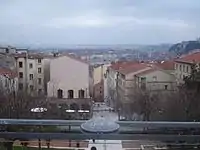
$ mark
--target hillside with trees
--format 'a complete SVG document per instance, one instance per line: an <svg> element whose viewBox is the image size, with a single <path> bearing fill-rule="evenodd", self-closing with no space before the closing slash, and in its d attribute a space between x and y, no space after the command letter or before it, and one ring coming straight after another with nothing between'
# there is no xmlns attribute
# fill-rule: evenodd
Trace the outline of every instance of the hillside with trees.
<svg viewBox="0 0 200 150"><path fill-rule="evenodd" d="M200 40L195 40L193 41L184 41L173 45L169 48L169 52L173 53L175 55L179 56L183 54L187 54L195 50L200 49Z"/></svg>

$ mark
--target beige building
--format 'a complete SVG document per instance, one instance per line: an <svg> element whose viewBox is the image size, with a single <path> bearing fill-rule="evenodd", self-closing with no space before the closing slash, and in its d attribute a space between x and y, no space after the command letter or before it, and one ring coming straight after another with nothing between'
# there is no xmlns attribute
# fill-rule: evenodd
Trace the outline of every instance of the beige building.
<svg viewBox="0 0 200 150"><path fill-rule="evenodd" d="M172 62L166 62L150 64L146 63L132 62L120 62L112 64L108 69L107 76L108 91L110 100L110 102L117 108L119 104L120 103L129 103L134 100L134 95L138 89L143 90L147 90L152 92L155 91L172 91L176 89L176 80L174 74L173 67L174 69L174 63Z"/></svg>
<svg viewBox="0 0 200 150"><path fill-rule="evenodd" d="M117 101L119 108L121 108L120 112L121 116L127 119L131 119L131 120L136 117L136 118L140 117L135 114L132 113L131 103L133 103L137 96L140 96L137 94L143 94L141 93L146 92L150 94L164 92L164 93L168 93L173 91L177 89L176 88L175 76L162 69L158 67L154 64L140 63L125 67L118 70L116 88L117 97Z"/></svg>
<svg viewBox="0 0 200 150"><path fill-rule="evenodd" d="M105 78L106 77L105 81L106 79L106 93L108 102L110 106L116 109L117 108L116 104L117 98L117 94L116 89L118 72L121 68L125 68L132 65L136 64L138 62L132 61L121 61L119 62L115 62L111 63L107 68L106 74Z"/></svg>
<svg viewBox="0 0 200 150"><path fill-rule="evenodd" d="M130 102L133 98L134 100L134 91L139 88L139 89L143 90L147 90L151 92L156 91L171 91L175 90L175 76L172 74L170 74L164 70L161 69L154 65L150 64L143 64L139 63L126 68L122 69L119 70L118 81L118 85L120 101L123 102Z"/></svg>
<svg viewBox="0 0 200 150"><path fill-rule="evenodd" d="M72 99L77 98L89 98L89 64L81 59L74 56L73 55L65 54L65 55L54 57L50 62L50 81L48 82L47 89L47 97L64 98Z"/></svg>
<svg viewBox="0 0 200 150"><path fill-rule="evenodd" d="M16 63L17 72L19 81L18 88L21 91L26 91L35 96L44 94L44 80L43 61L43 57L39 54L17 53L19 54L17 54L12 55L15 57Z"/></svg>
<svg viewBox="0 0 200 150"><path fill-rule="evenodd" d="M184 77L189 76L191 73L191 68L192 64L200 63L200 52L194 52L196 53L192 53L181 57L175 61L175 74L178 80L178 82L183 83L183 81Z"/></svg>
<svg viewBox="0 0 200 150"><path fill-rule="evenodd" d="M105 76L107 68L107 65L101 64L96 65L90 66L90 94L92 98L93 96L94 101L101 102L105 101L104 100L104 87L107 88L104 86L105 80Z"/></svg>

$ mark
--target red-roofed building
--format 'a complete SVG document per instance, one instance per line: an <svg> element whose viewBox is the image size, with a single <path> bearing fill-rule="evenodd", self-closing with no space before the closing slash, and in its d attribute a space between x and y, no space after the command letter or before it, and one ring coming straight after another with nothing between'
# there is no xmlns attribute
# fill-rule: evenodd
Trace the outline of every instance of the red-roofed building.
<svg viewBox="0 0 200 150"><path fill-rule="evenodd" d="M0 95L4 93L5 94L10 94L12 92L17 92L18 86L18 80L16 72L13 71L9 69L5 68L0 68L0 93L1 91Z"/></svg>
<svg viewBox="0 0 200 150"><path fill-rule="evenodd" d="M111 63L111 66L109 68L113 70L117 71L122 68L125 68L132 65L140 63L137 61L117 61L119 62L115 62Z"/></svg>
<svg viewBox="0 0 200 150"><path fill-rule="evenodd" d="M120 63L112 65L108 71L108 91L111 95L112 100L116 107L117 107L116 101L118 100L123 103L128 103L132 101L133 94L135 89L141 88L143 89L147 89L152 91L159 90L164 90L168 91L170 90L174 90L175 78L175 76L169 72L167 71L173 68L173 62L162 62L162 64L158 64L138 63L130 63L130 64L123 62L125 63ZM142 83L144 82L145 84Z"/></svg>
<svg viewBox="0 0 200 150"><path fill-rule="evenodd" d="M107 84L106 88L107 86L107 93L106 91L107 99L108 103L109 101L110 106L116 108L117 106L116 101L117 97L116 92L116 84L117 74L119 70L123 70L123 69L133 65L135 64L139 64L139 62L135 61L117 61L119 62L114 62L108 67L106 77Z"/></svg>
<svg viewBox="0 0 200 150"><path fill-rule="evenodd" d="M191 68L192 64L199 64L200 62L200 52L195 52L187 55L185 55L181 57L176 60L175 61L175 74L177 78L178 80L179 78L179 82L182 82L184 78L184 77L189 76L191 72Z"/></svg>
<svg viewBox="0 0 200 150"><path fill-rule="evenodd" d="M170 60L171 61L163 61L159 63L156 63L155 65L162 69L168 71L166 70L173 71L174 69L175 62Z"/></svg>
<svg viewBox="0 0 200 150"><path fill-rule="evenodd" d="M117 79L118 82L116 87L116 91L118 91L118 101L123 108L121 110L121 115L126 118L131 116L127 114L129 114L130 111L131 113L131 108L129 108L130 104L134 101L134 99L137 95L137 91L139 90L146 91L146 90L152 93L157 92L170 92L175 90L176 88L175 76L174 75L169 73L162 69L151 64L135 64L135 65L122 69L124 70L119 70L119 73ZM129 119L127 120L131 119L130 117Z"/></svg>

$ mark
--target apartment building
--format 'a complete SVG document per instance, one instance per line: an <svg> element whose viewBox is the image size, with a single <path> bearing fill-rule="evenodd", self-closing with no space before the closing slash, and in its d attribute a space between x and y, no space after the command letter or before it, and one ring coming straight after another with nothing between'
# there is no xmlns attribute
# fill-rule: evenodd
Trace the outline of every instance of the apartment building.
<svg viewBox="0 0 200 150"><path fill-rule="evenodd" d="M140 63L125 67L118 70L116 91L117 95L118 105L122 108L120 112L121 116L126 117L124 118L131 117L129 113L133 112L130 104L133 103L136 98L137 97L144 92L146 92L149 94L160 93L162 92L167 93L172 92L176 90L176 87L175 76L156 66L156 65L145 63ZM131 119L133 118L128 118Z"/></svg>
<svg viewBox="0 0 200 150"><path fill-rule="evenodd" d="M189 76L191 73L191 66L194 64L199 64L200 62L200 52L197 52L193 53L183 56L176 60L175 61L175 74L178 80L178 82L183 83L183 81L184 77Z"/></svg>
<svg viewBox="0 0 200 150"><path fill-rule="evenodd" d="M90 98L89 91L89 64L83 60L72 55L67 54L63 54L65 55L57 56L51 60L50 65L50 81L48 82L47 91L48 97L61 98L66 98L70 99L79 98Z"/></svg>
<svg viewBox="0 0 200 150"><path fill-rule="evenodd" d="M117 108L116 104L117 98L116 86L117 84L117 78L119 69L128 67L129 66L139 63L135 61L117 61L119 62L114 62L109 66L108 66L106 74L106 82L107 86L106 84L107 90L107 98L108 102L111 107Z"/></svg>
<svg viewBox="0 0 200 150"><path fill-rule="evenodd" d="M44 93L44 74L43 59L42 55L38 54L20 53L16 53L18 54L14 54L14 56L16 61L17 75L18 73L19 82L18 87L19 91L25 91L31 94L32 95L38 96L39 95L43 95Z"/></svg>
<svg viewBox="0 0 200 150"><path fill-rule="evenodd" d="M173 91L175 87L175 76L172 74L170 74L164 70L154 65L150 64L143 63L139 63L119 70L118 73L118 85L120 101L126 102L124 101L127 101L128 102L132 100L134 96L134 91L138 89L145 90L147 90L151 92L158 91Z"/></svg>

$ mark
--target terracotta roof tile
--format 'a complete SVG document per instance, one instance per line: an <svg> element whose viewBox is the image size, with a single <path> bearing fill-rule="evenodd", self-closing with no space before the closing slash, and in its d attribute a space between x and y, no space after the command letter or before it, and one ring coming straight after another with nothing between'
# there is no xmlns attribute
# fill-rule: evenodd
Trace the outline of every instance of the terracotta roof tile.
<svg viewBox="0 0 200 150"><path fill-rule="evenodd" d="M9 69L5 68L0 68L0 75L7 75L8 77L13 78L17 77L17 73Z"/></svg>
<svg viewBox="0 0 200 150"><path fill-rule="evenodd" d="M154 65L164 70L174 70L174 61L163 61L165 62L157 63Z"/></svg>
<svg viewBox="0 0 200 150"><path fill-rule="evenodd" d="M148 64L142 63L138 63L136 64L135 64L122 68L118 70L120 73L125 75L131 73L139 71L149 67Z"/></svg>
<svg viewBox="0 0 200 150"><path fill-rule="evenodd" d="M140 63L136 61L117 61L119 62L112 63L110 67L112 69L116 71L120 70L119 69L128 67L135 64L136 64Z"/></svg>
<svg viewBox="0 0 200 150"><path fill-rule="evenodd" d="M182 62L189 63L200 62L200 52L196 52L194 53L193 53L183 56L176 60L176 62Z"/></svg>

